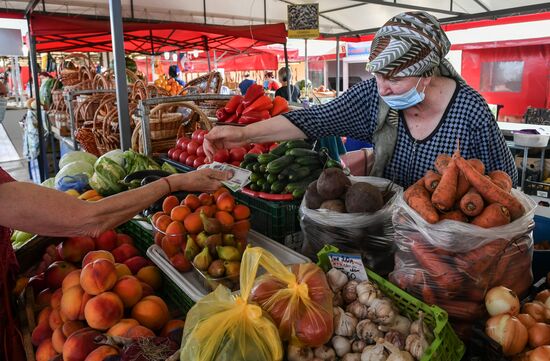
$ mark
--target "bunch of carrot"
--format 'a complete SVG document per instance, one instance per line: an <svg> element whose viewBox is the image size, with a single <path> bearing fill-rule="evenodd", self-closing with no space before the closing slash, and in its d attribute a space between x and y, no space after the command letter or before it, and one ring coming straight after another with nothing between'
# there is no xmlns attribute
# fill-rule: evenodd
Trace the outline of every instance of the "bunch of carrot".
<svg viewBox="0 0 550 361"><path fill-rule="evenodd" d="M440 154L435 161L435 170L428 170L424 176L404 192L404 200L429 223L433 224L446 219L470 223L485 228L500 226L507 224L523 215L525 211L523 205L511 194L512 180L507 173L499 170L493 171L485 175L485 165L478 159L463 159L457 151L452 157L446 154Z"/></svg>

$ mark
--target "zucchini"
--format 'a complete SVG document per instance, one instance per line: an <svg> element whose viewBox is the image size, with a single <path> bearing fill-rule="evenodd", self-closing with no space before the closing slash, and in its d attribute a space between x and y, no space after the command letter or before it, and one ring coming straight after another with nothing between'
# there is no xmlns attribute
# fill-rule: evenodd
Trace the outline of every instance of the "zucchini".
<svg viewBox="0 0 550 361"><path fill-rule="evenodd" d="M249 162L253 162L257 161L259 155L254 153L246 153L244 157L244 161Z"/></svg>
<svg viewBox="0 0 550 361"><path fill-rule="evenodd" d="M309 175L311 170L307 167L300 167L300 168L296 170L292 170L289 174L288 178L290 182L295 182L299 180L303 179Z"/></svg>
<svg viewBox="0 0 550 361"><path fill-rule="evenodd" d="M292 193L292 195L294 199L299 199L303 197L306 191L306 187L302 187L295 189Z"/></svg>
<svg viewBox="0 0 550 361"><path fill-rule="evenodd" d="M303 166L315 165L319 167L320 169L322 166L322 164L318 157L304 156L306 157L297 157L296 159L296 163Z"/></svg>
<svg viewBox="0 0 550 361"><path fill-rule="evenodd" d="M277 179L277 175L273 174L268 174L267 177L267 182L270 184L272 184L276 182L278 178Z"/></svg>
<svg viewBox="0 0 550 361"><path fill-rule="evenodd" d="M285 183L278 181L271 184L271 193L278 194L279 194L284 191L285 187Z"/></svg>
<svg viewBox="0 0 550 361"><path fill-rule="evenodd" d="M311 149L312 147L313 146L303 140L290 140L292 141L288 141L287 144L286 149L300 148Z"/></svg>
<svg viewBox="0 0 550 361"><path fill-rule="evenodd" d="M279 156L269 153L265 153L267 154L262 154L258 156L258 162L265 165L279 158Z"/></svg>
<svg viewBox="0 0 550 361"><path fill-rule="evenodd" d="M267 164L267 170L268 172L273 174L277 174L281 172L294 161L294 157L285 155L275 160L274 160Z"/></svg>
<svg viewBox="0 0 550 361"><path fill-rule="evenodd" d="M250 176L250 180L252 183L256 183L259 179L263 178L263 176L261 174L253 172Z"/></svg>
<svg viewBox="0 0 550 361"><path fill-rule="evenodd" d="M312 157L317 157L318 159L318 152L315 151L310 149L298 148L293 148L288 150L284 153L287 155L291 155L297 157L307 157L305 156Z"/></svg>
<svg viewBox="0 0 550 361"><path fill-rule="evenodd" d="M277 147L270 151L270 155L271 154L278 156L283 156L285 152L287 149L287 142L285 141L286 142L281 142Z"/></svg>
<svg viewBox="0 0 550 361"><path fill-rule="evenodd" d="M260 173L260 164L258 163L254 163L253 167L251 168L253 168L253 172L258 173Z"/></svg>
<svg viewBox="0 0 550 361"><path fill-rule="evenodd" d="M253 191L261 191L262 188L255 183L251 183L249 186L249 188Z"/></svg>

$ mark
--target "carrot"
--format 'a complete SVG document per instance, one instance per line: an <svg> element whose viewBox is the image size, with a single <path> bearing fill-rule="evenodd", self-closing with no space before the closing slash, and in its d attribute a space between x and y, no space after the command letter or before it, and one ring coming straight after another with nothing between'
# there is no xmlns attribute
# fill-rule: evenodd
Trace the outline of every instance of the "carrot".
<svg viewBox="0 0 550 361"><path fill-rule="evenodd" d="M481 160L474 158L467 160L468 163L481 174L484 174L485 172L485 166Z"/></svg>
<svg viewBox="0 0 550 361"><path fill-rule="evenodd" d="M508 224L510 221L510 213L508 209L504 206L498 203L492 203L483 210L481 214L474 218L471 223L478 226L485 228L490 228Z"/></svg>
<svg viewBox="0 0 550 361"><path fill-rule="evenodd" d="M468 216L473 217L477 216L482 212L484 205L483 199L479 193L474 188L470 188L470 189L460 200L460 208L462 212Z"/></svg>
<svg viewBox="0 0 550 361"><path fill-rule="evenodd" d="M451 160L445 172L442 176L438 186L432 195L432 202L434 206L438 209L442 211L450 210L453 206L455 202L456 198L457 187L458 177L458 169L454 161L455 160Z"/></svg>
<svg viewBox="0 0 550 361"><path fill-rule="evenodd" d="M428 170L423 178L424 178L424 185L427 190L432 194L437 187L441 179L441 175L431 170Z"/></svg>
<svg viewBox="0 0 550 361"><path fill-rule="evenodd" d="M443 257L433 252L433 247L432 247L416 242L411 245L411 251L422 268L428 272L438 287L450 291L455 291L460 288L464 277L454 269L452 258L447 257Z"/></svg>
<svg viewBox="0 0 550 361"><path fill-rule="evenodd" d="M419 215L429 223L433 224L439 222L439 216L436 209L434 208L430 199L430 195L423 185L423 179L421 184L419 179L419 181L408 188L404 193L404 199L410 207L416 211Z"/></svg>
<svg viewBox="0 0 550 361"><path fill-rule="evenodd" d="M438 301L436 291L436 286L435 288L433 282L428 275L424 275L425 280L424 281L422 285L421 283L421 293L423 301L429 305L437 305Z"/></svg>
<svg viewBox="0 0 550 361"><path fill-rule="evenodd" d="M459 209L455 210L443 213L440 217L440 221L447 220L452 220L467 223L468 219L464 213Z"/></svg>
<svg viewBox="0 0 550 361"><path fill-rule="evenodd" d="M455 300L457 299L450 300L441 298L437 305L442 308L448 313L449 317L457 319L464 321L472 321L480 319L485 313L485 308L484 304L479 302L471 301Z"/></svg>
<svg viewBox="0 0 550 361"><path fill-rule="evenodd" d="M477 277L482 274L495 264L504 252L507 242L501 239L497 239L466 253L459 254L457 258L460 260L461 269L467 273L472 277Z"/></svg>
<svg viewBox="0 0 550 361"><path fill-rule="evenodd" d="M500 170L496 170L489 173L489 176L493 182L494 183L501 188L507 192L510 193L510 192L512 188L512 182L511 177L505 172Z"/></svg>
<svg viewBox="0 0 550 361"><path fill-rule="evenodd" d="M525 210L522 204L514 197L494 184L490 179L486 178L471 166L464 158L457 156L455 162L460 170L462 171L470 183L480 194L485 200L491 203L499 203L506 207L510 212L512 221L522 216Z"/></svg>
<svg viewBox="0 0 550 361"><path fill-rule="evenodd" d="M460 170L458 174L457 193L457 199L461 199L468 191L470 187L470 185L468 181L464 175Z"/></svg>
<svg viewBox="0 0 550 361"><path fill-rule="evenodd" d="M452 158L447 154L441 154L439 155L438 155L434 163L435 167L439 174L443 175L449 164Z"/></svg>

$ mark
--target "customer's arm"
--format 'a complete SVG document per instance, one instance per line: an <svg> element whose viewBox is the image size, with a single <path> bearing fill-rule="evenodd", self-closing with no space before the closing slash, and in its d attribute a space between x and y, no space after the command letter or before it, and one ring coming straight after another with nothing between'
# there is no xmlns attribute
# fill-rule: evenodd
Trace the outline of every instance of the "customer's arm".
<svg viewBox="0 0 550 361"><path fill-rule="evenodd" d="M1 201L0 216L0 225L33 233L50 236L70 236L83 235L96 236L106 230L111 229L127 221L160 198L172 191L180 190L213 192L221 186L220 180L228 179L230 174L209 169L204 169L198 171L182 174L172 175L166 178L169 184L163 180L156 181L139 188L108 197L96 202L83 201L62 192L30 183L18 182L5 183L0 185L0 197Z"/></svg>

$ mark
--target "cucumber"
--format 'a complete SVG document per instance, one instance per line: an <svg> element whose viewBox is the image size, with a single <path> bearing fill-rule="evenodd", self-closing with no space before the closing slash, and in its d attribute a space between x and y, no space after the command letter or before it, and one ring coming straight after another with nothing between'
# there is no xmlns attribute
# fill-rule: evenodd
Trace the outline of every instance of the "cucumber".
<svg viewBox="0 0 550 361"><path fill-rule="evenodd" d="M285 155L275 160L274 160L267 164L267 170L269 173L276 174L280 173L284 169L288 166L294 161L294 157Z"/></svg>
<svg viewBox="0 0 550 361"><path fill-rule="evenodd" d="M239 167L245 169L248 164L252 164L251 163L244 160L239 164Z"/></svg>
<svg viewBox="0 0 550 361"><path fill-rule="evenodd" d="M262 191L266 193L270 193L271 188L271 184L267 182L265 182L262 187Z"/></svg>
<svg viewBox="0 0 550 361"><path fill-rule="evenodd" d="M322 164L318 157L305 156L303 157L297 157L296 159L296 163L303 166L315 165L321 167L322 167Z"/></svg>
<svg viewBox="0 0 550 361"><path fill-rule="evenodd" d="M310 173L310 169L307 167L300 167L299 169L290 171L289 174L288 178L290 182L295 182L299 180L301 180L308 176Z"/></svg>
<svg viewBox="0 0 550 361"><path fill-rule="evenodd" d="M253 168L255 164L258 164L256 163L251 163L247 165L246 168L248 170L252 172L254 171Z"/></svg>
<svg viewBox="0 0 550 361"><path fill-rule="evenodd" d="M325 163L325 167L328 168L338 168L342 169L342 165L337 161L332 159L330 159Z"/></svg>
<svg viewBox="0 0 550 361"><path fill-rule="evenodd" d="M260 164L258 163L254 163L253 168L253 172L258 173L260 173Z"/></svg>
<svg viewBox="0 0 550 361"><path fill-rule="evenodd" d="M290 140L292 141L288 141L287 144L286 149L299 148L311 149L312 147L313 146L303 140Z"/></svg>
<svg viewBox="0 0 550 361"><path fill-rule="evenodd" d="M256 184L261 187L263 187L264 184L268 182L267 181L265 178L261 178L257 180Z"/></svg>
<svg viewBox="0 0 550 361"><path fill-rule="evenodd" d="M265 153L267 154L262 154L258 156L258 162L261 164L267 165L269 163L279 158L279 156L269 153Z"/></svg>
<svg viewBox="0 0 550 361"><path fill-rule="evenodd" d="M264 174L267 173L267 169L266 165L262 164L260 166L260 173Z"/></svg>
<svg viewBox="0 0 550 361"><path fill-rule="evenodd" d="M292 195L294 199L299 199L303 197L306 191L306 187L302 187L295 189L292 193Z"/></svg>
<svg viewBox="0 0 550 361"><path fill-rule="evenodd" d="M288 183L285 187L285 191L289 193L292 193L295 189L300 188L302 187L307 188L311 182L315 181L318 178L314 178L311 176L309 176L299 181Z"/></svg>
<svg viewBox="0 0 550 361"><path fill-rule="evenodd" d="M305 156L312 157L317 157L318 159L318 152L315 151L310 149L298 148L293 148L288 150L284 153L287 155L291 155L297 157L307 157Z"/></svg>
<svg viewBox="0 0 550 361"><path fill-rule="evenodd" d="M270 151L270 155L271 154L278 156L283 156L285 152L287 149L287 142L281 142L277 147Z"/></svg>
<svg viewBox="0 0 550 361"><path fill-rule="evenodd" d="M253 191L261 191L262 189L263 188L259 186L255 183L251 183L249 186L249 188Z"/></svg>
<svg viewBox="0 0 550 361"><path fill-rule="evenodd" d="M322 168L318 168L313 170L310 169L310 175L306 178L311 179L311 181L317 180L320 176L322 174L323 170Z"/></svg>
<svg viewBox="0 0 550 361"><path fill-rule="evenodd" d="M276 182L278 178L277 179L277 175L273 174L268 174L267 177L267 182L270 184L272 184Z"/></svg>
<svg viewBox="0 0 550 361"><path fill-rule="evenodd" d="M249 162L253 162L257 161L259 155L254 153L247 153L244 157L244 161Z"/></svg>
<svg viewBox="0 0 550 361"><path fill-rule="evenodd" d="M264 177L261 174L253 172L254 173L251 173L250 177L250 181L253 183L257 182L260 179Z"/></svg>
<svg viewBox="0 0 550 361"><path fill-rule="evenodd" d="M296 163L293 163L281 171L278 175L278 179L281 180L287 180L288 178L289 173L291 170L295 170L301 167L300 166L300 165Z"/></svg>
<svg viewBox="0 0 550 361"><path fill-rule="evenodd" d="M278 181L271 184L271 193L278 194L279 194L284 191L285 187L285 183Z"/></svg>

